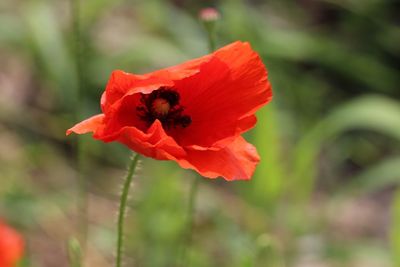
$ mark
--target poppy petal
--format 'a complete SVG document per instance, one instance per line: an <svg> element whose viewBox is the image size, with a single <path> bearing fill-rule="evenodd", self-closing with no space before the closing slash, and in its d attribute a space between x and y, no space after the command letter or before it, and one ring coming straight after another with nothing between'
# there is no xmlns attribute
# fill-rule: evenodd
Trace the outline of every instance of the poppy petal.
<svg viewBox="0 0 400 267"><path fill-rule="evenodd" d="M4 223L0 221L0 267L11 267L16 265L18 261L22 259L24 248L24 242L20 234L10 227Z"/></svg>
<svg viewBox="0 0 400 267"><path fill-rule="evenodd" d="M173 84L172 80L179 80L193 75L199 72L199 69L202 63L207 62L211 57L211 55L207 55L202 57L191 60L178 65L152 72L147 74L139 75L125 72L121 70L113 71L107 84L106 89L101 98L101 106L104 113L108 108L108 107L127 94L142 93L149 93L154 90L163 86L172 86Z"/></svg>
<svg viewBox="0 0 400 267"><path fill-rule="evenodd" d="M220 150L220 149L225 147L228 145L237 138L237 136L246 131L254 127L257 121L257 119L255 115L251 115L251 116L246 117L238 121L238 124L236 128L236 134L230 137L221 140L215 143L214 143L212 147L205 147L197 145L193 145L185 146L185 148L195 150Z"/></svg>
<svg viewBox="0 0 400 267"><path fill-rule="evenodd" d="M255 106L249 109L242 105L237 108L243 108L243 111L247 110L246 114L253 114L262 106L272 100L272 92L271 85L268 79L268 73L266 68L259 55L253 50L248 42L237 41L222 48L216 51L213 55L229 66L231 73L233 85L237 88L236 92L241 91L243 98L244 96L243 102L248 101ZM229 89L229 84L224 85ZM236 90L232 89L230 90L234 91Z"/></svg>
<svg viewBox="0 0 400 267"><path fill-rule="evenodd" d="M130 126L124 127L107 135L102 129L96 132L93 137L106 142L119 141L138 153L143 154L143 155L161 160L175 160L178 158L185 157L186 153L184 149L176 143L174 139L166 134L160 121L156 120L149 129L145 133L137 128Z"/></svg>
<svg viewBox="0 0 400 267"><path fill-rule="evenodd" d="M260 59L255 63L245 61L239 66L244 76L238 76L237 71L217 57L215 57L202 65L199 73L180 81L175 81L175 86L180 94L182 100L182 104L185 108L185 113L191 116L192 124L188 127L172 134L182 146L188 146L195 145L205 147L220 146L216 143L222 144L226 144L225 139L232 140L238 135L250 129L255 124L251 123L247 125L239 122L241 118L248 117L271 99L271 89L266 77L266 71ZM233 55L234 59L240 51L234 47Z"/></svg>
<svg viewBox="0 0 400 267"><path fill-rule="evenodd" d="M104 93L101 98L101 107L103 112L106 113L113 104L125 96L134 94L139 93L150 93L154 90L159 88L163 86L172 86L173 82L168 78L169 74L164 71L160 71L156 74L152 73L144 75L137 75L125 72L120 70L117 70L112 72L111 76L108 82Z"/></svg>
<svg viewBox="0 0 400 267"><path fill-rule="evenodd" d="M188 150L186 158L177 161L182 168L193 169L200 173L202 176L210 178L216 178L220 176L227 180L246 180L250 179L260 159L255 147L246 141L243 137L239 136L228 146L218 151L210 151Z"/></svg>
<svg viewBox="0 0 400 267"><path fill-rule="evenodd" d="M169 78L173 80L180 80L191 76L194 75L200 71L200 68L202 64L207 62L212 58L212 54L210 54L194 59L190 60L175 66L169 67L165 69L163 69L169 73L168 79Z"/></svg>
<svg viewBox="0 0 400 267"><path fill-rule="evenodd" d="M99 126L103 124L104 116L105 118L104 114L100 114L93 116L77 124L66 131L66 135L68 135L72 133L73 132L77 134L84 134L90 132L95 132L99 127Z"/></svg>

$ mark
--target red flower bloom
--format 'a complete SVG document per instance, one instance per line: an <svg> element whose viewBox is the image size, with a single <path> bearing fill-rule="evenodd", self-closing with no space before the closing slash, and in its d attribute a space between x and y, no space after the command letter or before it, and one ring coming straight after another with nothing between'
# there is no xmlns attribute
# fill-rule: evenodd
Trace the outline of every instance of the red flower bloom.
<svg viewBox="0 0 400 267"><path fill-rule="evenodd" d="M267 77L267 72L259 56L253 51L248 43L235 42L220 49L211 54L171 67L143 75L136 75L117 70L113 72L101 99L101 108L104 113L92 117L67 130L67 134L73 133L82 134L93 131L93 138L106 142L119 141L138 153L160 160L174 160L183 168L193 169L205 177L214 178L221 176L228 180L250 179L259 160L255 147L245 141L241 134L252 128L256 122L255 112L272 99L271 87Z"/></svg>
<svg viewBox="0 0 400 267"><path fill-rule="evenodd" d="M5 224L0 221L0 267L12 267L16 266L17 262L22 258L24 244L22 239L20 235L14 230Z"/></svg>

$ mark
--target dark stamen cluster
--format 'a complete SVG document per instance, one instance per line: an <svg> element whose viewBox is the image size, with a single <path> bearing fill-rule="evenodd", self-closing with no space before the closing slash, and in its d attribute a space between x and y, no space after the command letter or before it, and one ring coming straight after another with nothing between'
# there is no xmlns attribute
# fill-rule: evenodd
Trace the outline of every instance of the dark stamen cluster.
<svg viewBox="0 0 400 267"><path fill-rule="evenodd" d="M180 97L178 93L171 88L166 87L162 87L149 94L142 94L140 100L141 104L136 108L138 116L145 121L150 125L157 119L159 120L166 129L170 129L171 127L175 127L180 126L184 128L190 125L192 121L190 116L182 114L184 109L180 104L179 106ZM166 103L167 107L163 107L163 112L159 112L161 111L156 106L161 100Z"/></svg>

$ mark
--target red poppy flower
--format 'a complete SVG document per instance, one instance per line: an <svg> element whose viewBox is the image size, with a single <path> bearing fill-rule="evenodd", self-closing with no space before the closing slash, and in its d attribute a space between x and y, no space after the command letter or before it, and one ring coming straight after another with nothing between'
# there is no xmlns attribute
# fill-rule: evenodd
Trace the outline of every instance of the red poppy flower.
<svg viewBox="0 0 400 267"><path fill-rule="evenodd" d="M96 115L67 130L67 134L73 133L82 134L93 131L93 138L106 142L119 141L138 153L160 160L174 160L183 168L193 169L205 177L214 178L221 176L227 180L250 179L259 160L255 147L245 141L241 134L252 128L256 123L255 112L272 99L271 87L267 77L267 71L257 53L253 51L248 43L235 42L220 49L211 54L171 67L142 75L132 74L117 70L113 72L101 99L102 114Z"/></svg>
<svg viewBox="0 0 400 267"><path fill-rule="evenodd" d="M5 224L0 221L0 267L12 267L16 266L17 262L22 258L24 244L22 239L20 235L14 230Z"/></svg>

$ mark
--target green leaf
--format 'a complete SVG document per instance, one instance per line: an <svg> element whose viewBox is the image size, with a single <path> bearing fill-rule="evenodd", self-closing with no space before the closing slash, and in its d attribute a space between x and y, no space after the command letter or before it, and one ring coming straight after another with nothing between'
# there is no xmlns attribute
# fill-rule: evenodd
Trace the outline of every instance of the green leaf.
<svg viewBox="0 0 400 267"><path fill-rule="evenodd" d="M372 167L368 169L352 179L353 181L344 188L344 192L352 192L356 191L359 193L368 193L376 191L392 185L400 185L400 157L395 157L383 161Z"/></svg>
<svg viewBox="0 0 400 267"><path fill-rule="evenodd" d="M60 26L59 21L51 7L47 3L33 1L24 7L23 14L30 40L32 43L33 50L40 62L39 67L44 67L44 73L39 72L41 76L46 77L44 74L48 74L49 80L55 84L49 88L55 89L62 100L61 102L67 107L74 106L77 96L77 79L76 72L71 54L69 50Z"/></svg>
<svg viewBox="0 0 400 267"><path fill-rule="evenodd" d="M303 137L299 142L294 151L291 191L298 197L303 198L308 198L313 189L315 181L315 173L317 161L316 158L323 144L330 142L343 133L350 130L359 129L373 131L400 140L400 106L399 102L385 97L372 95L359 98L343 105L332 111L326 118L322 120L313 128L307 133Z"/></svg>
<svg viewBox="0 0 400 267"><path fill-rule="evenodd" d="M279 197L283 188L283 185L285 170L281 155L281 143L279 139L280 134L276 116L276 110L274 104L272 103L265 108L265 109L258 113L258 122L256 127L254 130L254 142L260 155L261 159L253 179L252 197L260 203L267 204Z"/></svg>

